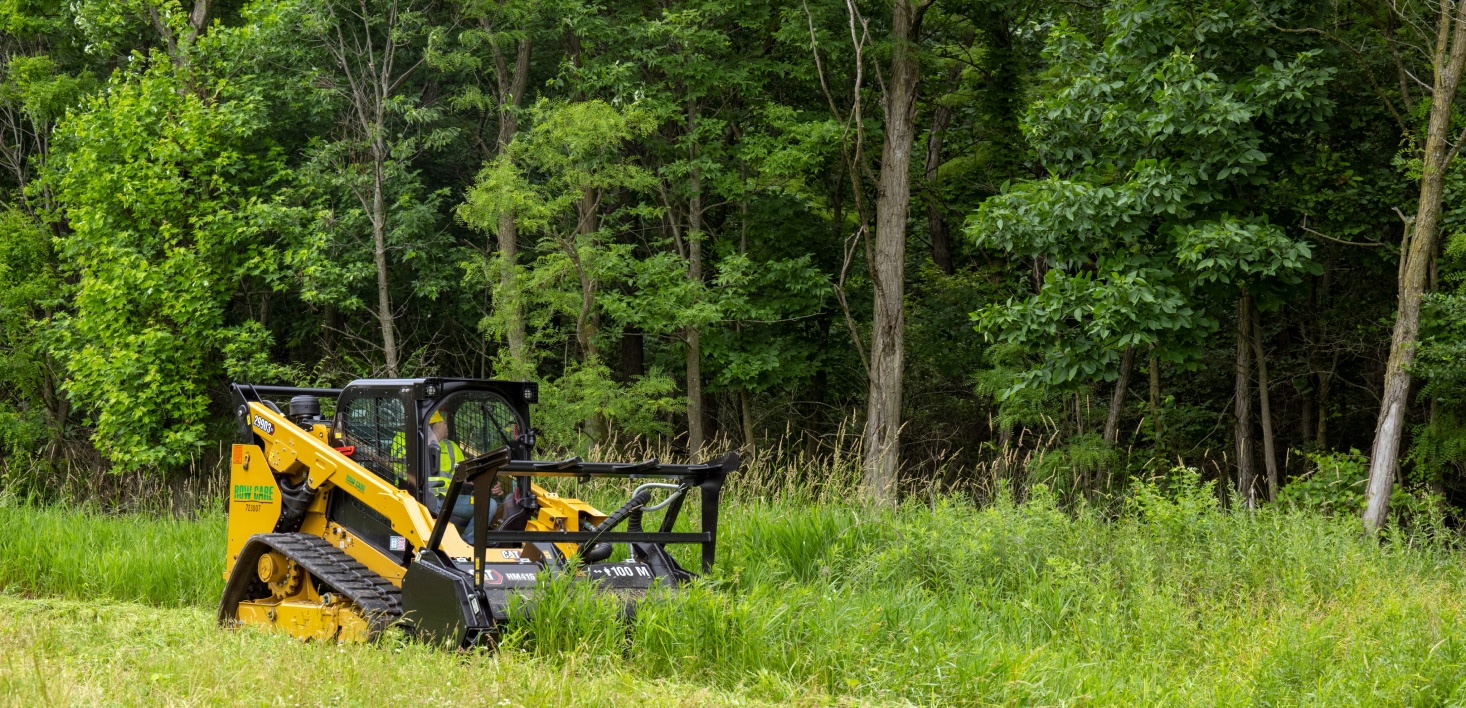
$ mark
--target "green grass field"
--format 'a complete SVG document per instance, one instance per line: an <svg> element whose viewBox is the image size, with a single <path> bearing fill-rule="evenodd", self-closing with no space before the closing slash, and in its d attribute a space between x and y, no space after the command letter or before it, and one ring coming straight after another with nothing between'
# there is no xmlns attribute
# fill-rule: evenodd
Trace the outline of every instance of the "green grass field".
<svg viewBox="0 0 1466 708"><path fill-rule="evenodd" d="M223 519L179 521L0 506L0 694L11 703L406 705L442 701L444 705L719 704L1118 705L1460 705L1466 702L1466 580L1460 553L1431 543L1361 538L1352 520L1273 510L1234 513L1219 510L1204 491L1183 489L1177 496L1142 493L1116 518L1062 512L1041 495L1025 504L999 503L979 510L955 501L880 510L854 505L738 502L728 508L718 571L696 587L645 602L629 631L604 599L581 586L551 585L542 592L535 618L511 629L505 650L462 655L416 646L397 637L375 646L337 647L214 628L212 610L221 582Z"/></svg>

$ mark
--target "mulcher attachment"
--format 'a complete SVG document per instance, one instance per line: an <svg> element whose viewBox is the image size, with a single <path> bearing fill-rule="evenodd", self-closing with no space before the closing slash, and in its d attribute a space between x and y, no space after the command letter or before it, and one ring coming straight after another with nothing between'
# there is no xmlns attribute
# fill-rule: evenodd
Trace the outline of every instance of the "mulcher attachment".
<svg viewBox="0 0 1466 708"><path fill-rule="evenodd" d="M653 460L634 464L584 463L576 459L547 462L510 461L508 448L460 463L447 489L442 508L452 508L467 483L486 491L502 477L512 477L515 491L532 506L531 476L557 476L581 478L613 477L656 480L637 488L630 500L592 528L576 531L489 530L487 494L474 494L473 558L452 558L440 548L449 517L440 514L427 544L407 569L402 585L403 620L418 635L431 642L461 647L492 643L497 627L507 619L515 596L531 601L538 572L575 568L577 576L627 599L627 615L634 613L634 600L656 585L674 588L693 578L663 547L668 543L701 543L704 573L714 561L719 495L724 478L740 464L736 453L703 465L665 465ZM701 489L702 531L672 533L688 490ZM667 509L658 531L648 532L641 527L645 511ZM628 543L632 556L621 562L606 562L613 543ZM669 490L669 498L654 506L649 506L653 487ZM580 553L565 558L558 549L565 544L575 544ZM515 551L499 550L495 545L522 549ZM628 531L614 531L625 521Z"/></svg>

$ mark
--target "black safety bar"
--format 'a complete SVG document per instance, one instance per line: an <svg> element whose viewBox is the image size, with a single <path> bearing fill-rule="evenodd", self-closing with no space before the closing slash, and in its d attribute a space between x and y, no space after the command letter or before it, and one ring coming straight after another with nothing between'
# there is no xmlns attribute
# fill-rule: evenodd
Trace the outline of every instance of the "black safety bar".
<svg viewBox="0 0 1466 708"><path fill-rule="evenodd" d="M343 390L338 388L315 388L232 383L230 388L239 394L247 401L259 401L260 395L309 395L332 398L339 397Z"/></svg>
<svg viewBox="0 0 1466 708"><path fill-rule="evenodd" d="M717 460L701 464L664 464L654 459L638 463L588 463L576 458L554 461L507 460L507 448L459 463L447 490L427 548L437 552L450 513L465 483L486 475L482 489L490 488L499 476L526 477L574 477L586 480L593 478L670 479L682 480L701 489L702 508L701 532L670 532L682 507L683 497L679 496L667 510L658 532L570 531L487 531L487 494L475 494L474 547L476 584L480 577L484 550L490 543L583 543L594 542L617 543L702 544L702 573L709 573L715 560L720 496L725 477L741 465L739 454L732 452Z"/></svg>

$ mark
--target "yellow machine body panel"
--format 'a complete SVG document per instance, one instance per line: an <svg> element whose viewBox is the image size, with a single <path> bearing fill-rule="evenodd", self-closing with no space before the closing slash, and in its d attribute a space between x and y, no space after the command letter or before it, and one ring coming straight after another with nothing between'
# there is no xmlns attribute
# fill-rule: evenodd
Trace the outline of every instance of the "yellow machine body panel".
<svg viewBox="0 0 1466 708"><path fill-rule="evenodd" d="M280 491L260 446L235 444L232 449L228 525L227 555L224 574L226 579L240 551L249 537L261 533L270 533L276 527L281 511Z"/></svg>
<svg viewBox="0 0 1466 708"><path fill-rule="evenodd" d="M605 519L606 515L581 500L562 496L545 490L538 485L531 485L540 506L539 512L535 518L526 523L526 531L575 531L586 530ZM556 547L568 557L579 552L579 543L556 543Z"/></svg>

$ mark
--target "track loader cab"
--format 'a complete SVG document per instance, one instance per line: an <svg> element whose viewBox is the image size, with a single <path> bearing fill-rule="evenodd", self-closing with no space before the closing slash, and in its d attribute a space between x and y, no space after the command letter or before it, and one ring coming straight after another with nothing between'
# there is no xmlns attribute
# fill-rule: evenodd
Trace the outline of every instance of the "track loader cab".
<svg viewBox="0 0 1466 708"><path fill-rule="evenodd" d="M465 646L491 641L516 595L531 598L539 573L568 573L633 599L657 583L674 587L692 577L664 548L667 543L701 543L704 573L714 561L719 496L724 477L739 464L735 453L702 465L671 465L652 460L635 463L585 463L578 458L536 462L529 407L539 399L536 384L467 379L359 379L343 389L313 389L236 384L232 387L241 440L233 447L226 589L220 605L220 622L280 628L302 638L370 639L394 621L432 641ZM621 508L607 514L582 501L543 489L534 478L577 478L581 483L608 477L646 479ZM673 532L685 499L694 489L702 502L701 532ZM662 510L659 531L643 529L643 514ZM607 562L616 543L627 544L625 561ZM334 403L331 417L322 416L323 399Z"/></svg>

